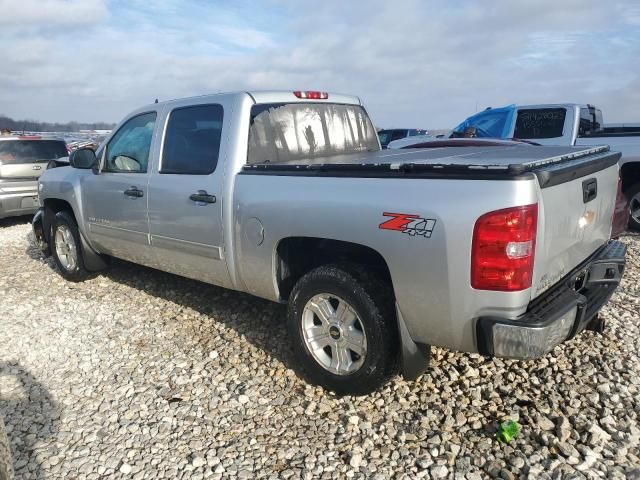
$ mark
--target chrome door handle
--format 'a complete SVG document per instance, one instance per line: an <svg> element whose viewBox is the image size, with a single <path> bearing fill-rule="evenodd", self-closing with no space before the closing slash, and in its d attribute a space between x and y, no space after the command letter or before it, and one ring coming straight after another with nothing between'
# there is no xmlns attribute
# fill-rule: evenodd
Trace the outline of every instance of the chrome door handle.
<svg viewBox="0 0 640 480"><path fill-rule="evenodd" d="M189 196L190 200L191 200L197 203L215 203L217 198L213 195L209 195L205 190L198 190L197 193L192 194Z"/></svg>
<svg viewBox="0 0 640 480"><path fill-rule="evenodd" d="M144 194L143 191L134 186L133 186L123 192L125 195L130 197L137 198L143 197Z"/></svg>

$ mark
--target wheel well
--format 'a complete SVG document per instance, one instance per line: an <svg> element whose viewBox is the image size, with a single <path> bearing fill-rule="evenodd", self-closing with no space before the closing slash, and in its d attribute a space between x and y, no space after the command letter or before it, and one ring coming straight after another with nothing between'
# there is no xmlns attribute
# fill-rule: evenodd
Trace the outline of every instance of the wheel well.
<svg viewBox="0 0 640 480"><path fill-rule="evenodd" d="M281 300L286 301L297 281L305 274L313 269L322 265L340 263L349 263L363 266L378 274L383 281L392 286L390 271L384 258L375 250L369 247L349 242L311 237L290 237L280 241L277 248L277 281Z"/></svg>
<svg viewBox="0 0 640 480"><path fill-rule="evenodd" d="M44 224L44 235L46 240L49 241L50 229L53 220L53 216L57 213L61 211L67 211L73 216L75 221L75 215L71 206L67 201L59 199L44 199L43 206L45 207ZM49 216L49 211L54 214Z"/></svg>
<svg viewBox="0 0 640 480"><path fill-rule="evenodd" d="M636 184L640 182L640 162L630 162L622 165L620 173L620 177L622 180L622 189L625 193L631 186Z"/></svg>
<svg viewBox="0 0 640 480"><path fill-rule="evenodd" d="M73 210L71 206L67 201L58 199L45 199L43 203L44 203L44 207L49 209L56 213L63 210L69 210L73 215Z"/></svg>

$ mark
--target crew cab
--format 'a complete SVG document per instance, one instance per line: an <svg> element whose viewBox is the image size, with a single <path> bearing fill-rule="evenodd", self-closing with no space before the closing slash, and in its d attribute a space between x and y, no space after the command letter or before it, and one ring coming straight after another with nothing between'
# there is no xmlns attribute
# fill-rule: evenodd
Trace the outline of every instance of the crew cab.
<svg viewBox="0 0 640 480"><path fill-rule="evenodd" d="M621 152L620 167L621 188L628 202L628 224L632 228L640 231L640 123L620 124L604 124L602 111L593 105L568 103L563 104L510 105L498 108L488 108L471 116L454 128L450 135L451 138L469 137L474 138L489 138L516 139L534 142L543 145L565 145L588 146L606 144L613 150ZM388 148L394 149L412 147L432 139L424 137L414 137L390 143Z"/></svg>
<svg viewBox="0 0 640 480"><path fill-rule="evenodd" d="M62 140L43 138L39 136L25 136L3 135L0 139L0 219L8 217L33 214L38 209L37 179L47 167L47 163L53 159L67 155L66 143Z"/></svg>
<svg viewBox="0 0 640 480"><path fill-rule="evenodd" d="M492 356L526 358L540 357L585 329L602 329L596 314L620 282L625 263L625 245L610 238L620 155L604 147L535 147L520 144L402 151L381 150L375 130L358 97L313 91L216 94L157 103L132 111L97 150L80 149L70 153L70 166L48 169L39 180L40 208L33 221L34 233L45 253L51 251L61 275L77 282L106 267L111 256L287 304L287 329L302 371L309 381L341 393L363 394L380 386L400 365L406 378L416 378L427 366L431 345Z"/></svg>

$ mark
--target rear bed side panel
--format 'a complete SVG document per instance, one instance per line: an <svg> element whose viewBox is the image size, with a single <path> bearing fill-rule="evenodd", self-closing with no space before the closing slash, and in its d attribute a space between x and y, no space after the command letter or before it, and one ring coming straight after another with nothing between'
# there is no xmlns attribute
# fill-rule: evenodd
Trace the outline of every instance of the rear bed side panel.
<svg viewBox="0 0 640 480"><path fill-rule="evenodd" d="M453 180L286 176L241 174L237 178L234 195L235 231L239 277L249 293L273 300L278 299L275 277L275 253L279 241L289 236L318 237L357 243L373 248L383 256L390 270L398 305L412 337L415 341L469 351L476 351L473 319L483 314L499 314L513 318L524 312L530 299L530 290L513 293L474 291L470 285L470 255L473 226L478 217L489 211L537 202L535 177L523 180ZM393 218L382 216L385 212L416 215L426 220L435 220L431 236L413 235L396 230L379 229L379 225ZM264 227L264 240L258 245L260 235L256 235L260 224Z"/></svg>

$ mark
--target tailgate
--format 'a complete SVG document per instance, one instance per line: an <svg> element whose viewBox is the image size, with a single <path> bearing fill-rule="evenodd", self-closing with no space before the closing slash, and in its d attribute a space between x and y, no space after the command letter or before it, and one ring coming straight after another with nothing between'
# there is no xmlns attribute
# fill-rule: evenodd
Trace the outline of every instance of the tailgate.
<svg viewBox="0 0 640 480"><path fill-rule="evenodd" d="M610 237L613 211L615 207L619 170L617 162L620 157L620 153L604 152L581 158L571 162L547 167L535 172L540 186L539 216L536 255L533 279L532 298L538 296L561 279L604 244Z"/></svg>

